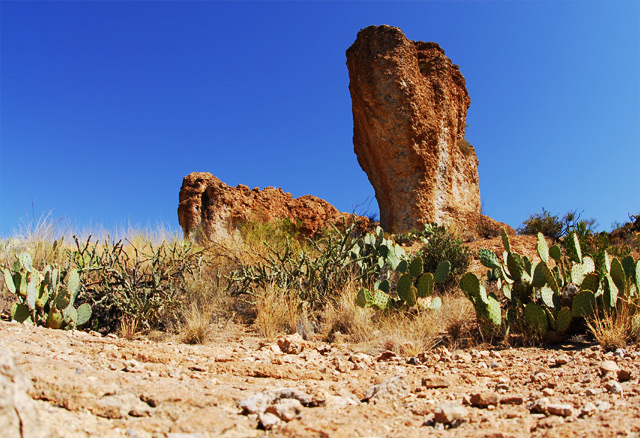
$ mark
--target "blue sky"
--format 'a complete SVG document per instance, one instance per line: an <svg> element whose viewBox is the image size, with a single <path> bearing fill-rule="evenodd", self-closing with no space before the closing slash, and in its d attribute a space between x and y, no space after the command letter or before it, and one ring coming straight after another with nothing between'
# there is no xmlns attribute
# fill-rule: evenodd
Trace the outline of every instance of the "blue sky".
<svg viewBox="0 0 640 438"><path fill-rule="evenodd" d="M479 157L480 188L485 213L515 227L543 206L555 214L577 209L598 220L601 229L640 211L640 1L355 2L143 1L0 1L0 8L0 236L9 236L29 215L49 212L74 228L142 226L179 228L176 211L181 178L193 171L208 171L230 185L277 186L297 196L312 194L327 200L341 210L364 212L374 193L352 150L353 127L345 53L360 29L376 23L401 27L409 39L438 42L465 76L471 100L467 134ZM368 210L377 210L375 199Z"/></svg>

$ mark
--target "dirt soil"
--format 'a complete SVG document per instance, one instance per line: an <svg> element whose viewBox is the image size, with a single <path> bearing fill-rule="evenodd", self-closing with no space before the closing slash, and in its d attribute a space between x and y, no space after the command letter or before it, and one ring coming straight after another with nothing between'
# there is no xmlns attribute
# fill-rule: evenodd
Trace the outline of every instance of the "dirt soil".
<svg viewBox="0 0 640 438"><path fill-rule="evenodd" d="M228 324L217 328L217 335L211 343L197 346L147 340L126 340L87 332L55 330L0 321L0 352L11 351L23 372L32 380L31 398L35 400L40 420L50 437L157 437L180 438L219 437L523 437L640 437L640 352L636 347L606 353L598 345L579 344L553 348L473 349L451 352L442 346L415 357L400 357L391 352L356 351L353 346L305 341L297 335L268 342L248 332L245 327Z"/></svg>

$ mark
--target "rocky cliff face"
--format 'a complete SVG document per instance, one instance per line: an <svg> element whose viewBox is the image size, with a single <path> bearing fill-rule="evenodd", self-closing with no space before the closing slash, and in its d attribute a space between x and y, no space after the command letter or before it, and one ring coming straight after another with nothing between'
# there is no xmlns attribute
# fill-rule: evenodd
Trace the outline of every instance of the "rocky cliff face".
<svg viewBox="0 0 640 438"><path fill-rule="evenodd" d="M411 41L397 28L384 25L367 27L359 32L356 40L347 51L347 64L349 72L354 122L354 149L360 164L374 187L380 209L381 225L389 232L404 232L433 221L466 229L473 227L477 223L481 208L477 169L478 163L474 148L464 141L466 113L470 103L463 76L437 43Z"/></svg>
<svg viewBox="0 0 640 438"><path fill-rule="evenodd" d="M302 234L310 236L320 232L331 224L341 225L343 218L350 219L350 214L340 212L329 203L314 196L307 195L294 199L291 194L269 186L262 191L257 188L251 189L243 184L231 188L209 173L194 172L185 177L180 190L178 212L179 222L187 238L199 229L207 234L238 228L244 223L251 220L265 222L278 218L285 218L290 220ZM358 219L366 222L366 217Z"/></svg>

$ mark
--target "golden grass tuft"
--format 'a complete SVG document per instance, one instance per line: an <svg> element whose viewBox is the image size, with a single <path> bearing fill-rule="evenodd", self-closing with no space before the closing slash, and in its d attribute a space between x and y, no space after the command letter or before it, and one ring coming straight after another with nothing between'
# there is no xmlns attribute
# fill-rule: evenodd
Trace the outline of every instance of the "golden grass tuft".
<svg viewBox="0 0 640 438"><path fill-rule="evenodd" d="M212 332L211 327L212 313L207 309L197 305L196 303L192 303L183 314L184 321L180 329L181 338L184 343L191 344L205 344L209 339Z"/></svg>
<svg viewBox="0 0 640 438"><path fill-rule="evenodd" d="M620 297L615 311L609 310L605 311L603 315L596 314L591 318L587 320L587 326L598 343L606 350L612 350L625 347L629 342L638 341L639 336L638 329L638 319L640 316L637 312L637 306ZM631 310L636 309L636 311Z"/></svg>
<svg viewBox="0 0 640 438"><path fill-rule="evenodd" d="M265 288L259 291L255 297L255 307L256 313L255 324L260 334L267 339L272 339L283 333L292 333L296 332L302 314L301 309L300 301L295 291L285 290L274 284L270 284Z"/></svg>

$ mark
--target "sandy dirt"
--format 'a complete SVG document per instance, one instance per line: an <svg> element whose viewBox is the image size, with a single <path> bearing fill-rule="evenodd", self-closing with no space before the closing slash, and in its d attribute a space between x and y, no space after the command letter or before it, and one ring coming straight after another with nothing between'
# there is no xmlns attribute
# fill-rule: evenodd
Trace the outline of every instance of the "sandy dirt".
<svg viewBox="0 0 640 438"><path fill-rule="evenodd" d="M561 348L526 348L450 351L442 346L415 357L400 357L391 352L357 351L353 346L305 341L297 335L268 342L250 333L244 327L231 324L218 327L213 342L198 346L147 340L129 340L78 331L64 331L0 322L0 354L11 354L33 384L28 396L34 399L42 427L50 437L262 437L431 437L640 437L640 353L635 347L610 353L593 344L566 345Z"/></svg>

